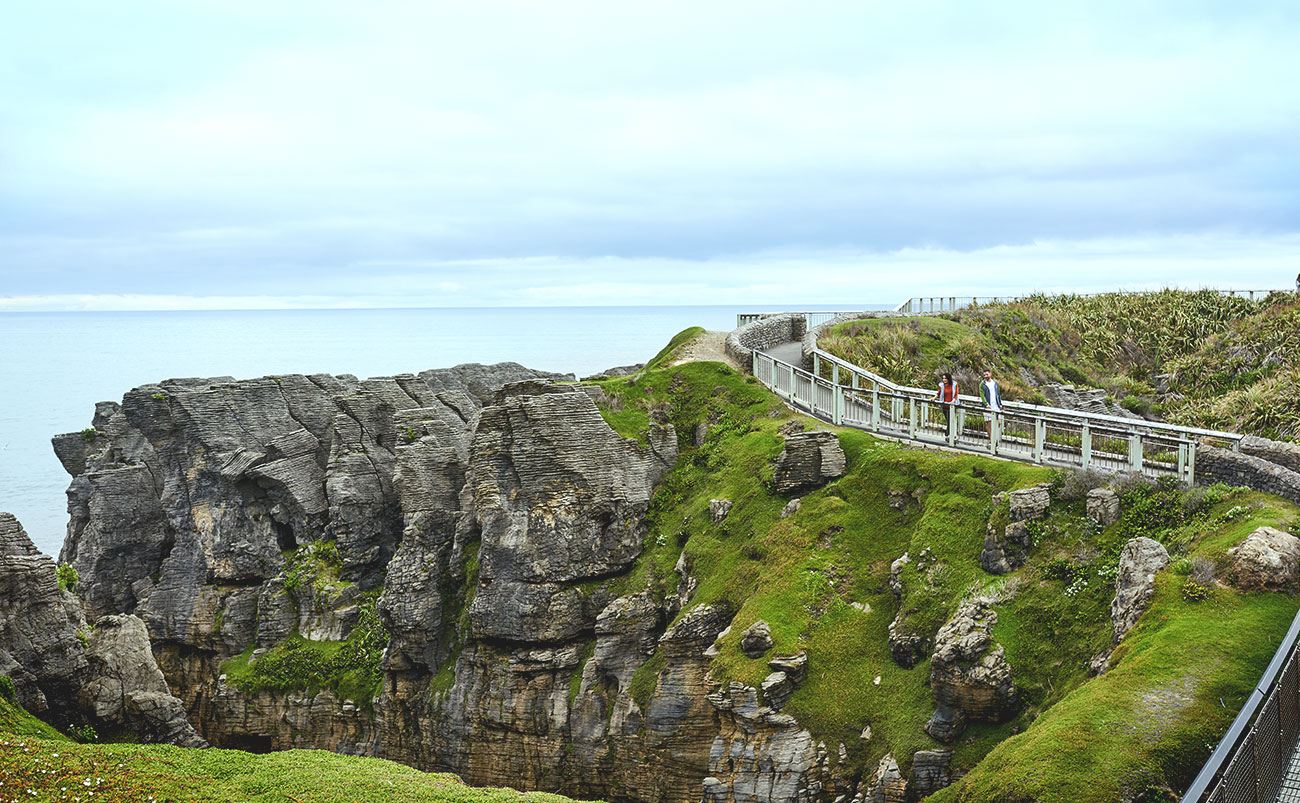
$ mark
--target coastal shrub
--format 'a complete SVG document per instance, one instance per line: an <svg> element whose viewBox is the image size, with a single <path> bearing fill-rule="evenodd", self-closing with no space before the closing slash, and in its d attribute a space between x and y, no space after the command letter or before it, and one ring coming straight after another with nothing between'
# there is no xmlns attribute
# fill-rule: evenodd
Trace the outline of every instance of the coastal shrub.
<svg viewBox="0 0 1300 803"><path fill-rule="evenodd" d="M82 724L68 727L67 734L78 742L85 744L95 743L99 741L99 735L95 728L88 724Z"/></svg>
<svg viewBox="0 0 1300 803"><path fill-rule="evenodd" d="M1081 469L1066 472L1058 496L1065 501L1080 501L1086 499L1088 493L1092 490L1106 486L1109 480L1108 474L1092 469Z"/></svg>
<svg viewBox="0 0 1300 803"><path fill-rule="evenodd" d="M97 430L93 427L82 429L81 434L85 442L90 442L94 440L98 434Z"/></svg>
<svg viewBox="0 0 1300 803"><path fill-rule="evenodd" d="M16 695L16 689L13 680L8 676L0 675L0 697L7 701L12 702Z"/></svg>
<svg viewBox="0 0 1300 803"><path fill-rule="evenodd" d="M59 563L56 568L56 575L59 587L61 591L73 591L79 579L78 573L75 568L66 563Z"/></svg>

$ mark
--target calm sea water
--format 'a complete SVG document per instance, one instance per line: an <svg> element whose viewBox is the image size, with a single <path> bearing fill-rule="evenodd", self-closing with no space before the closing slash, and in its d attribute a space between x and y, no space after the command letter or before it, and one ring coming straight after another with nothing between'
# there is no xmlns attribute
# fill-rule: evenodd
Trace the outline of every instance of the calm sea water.
<svg viewBox="0 0 1300 803"><path fill-rule="evenodd" d="M734 329L736 312L755 310L737 307L693 306L685 307L444 309L63 313L4 313L0 318L0 508L17 516L42 552L57 556L67 524L65 491L70 480L53 454L50 437L90 427L96 401L119 400L132 387L172 377L223 376L250 378L276 373L348 373L362 378L420 371L470 362L516 361L532 368L588 375L610 367L647 361L678 331L696 324L717 331Z"/></svg>

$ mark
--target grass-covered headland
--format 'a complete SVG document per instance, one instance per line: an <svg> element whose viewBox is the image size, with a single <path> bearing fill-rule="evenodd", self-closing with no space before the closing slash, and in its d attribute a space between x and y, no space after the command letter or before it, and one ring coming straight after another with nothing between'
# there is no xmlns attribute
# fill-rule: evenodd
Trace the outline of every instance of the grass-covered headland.
<svg viewBox="0 0 1300 803"><path fill-rule="evenodd" d="M831 748L845 744L849 774L872 773L885 753L893 754L907 774L913 752L942 746L921 730L934 709L928 659L907 670L892 661L887 644L889 624L899 613L912 629L932 636L966 599L992 597L999 619L993 635L1005 650L1023 701L1018 716L1002 724L973 724L954 746L953 766L970 774L933 800L1027 800L1114 801L1146 792L1153 801L1189 782L1250 691L1300 604L1291 593L1240 593L1228 583L1225 552L1262 524L1293 530L1300 522L1300 508L1287 501L1238 488L1185 489L1136 481L1118 483L1124 515L1102 530L1084 516L1084 496L1108 478L1083 473L1067 475L1023 464L907 448L854 430L837 430L848 459L847 475L805 495L796 514L780 518L788 499L771 490L772 462L782 449L781 427L798 418L755 382L716 363L694 363L601 382L611 401L602 412L619 433L635 438L652 418L676 425L682 455L653 498L651 533L635 570L622 584L673 593L679 580L673 569L683 551L699 586L690 604L722 602L738 613L713 665L714 679L758 685L768 673L767 657L807 652L808 675L785 708ZM1120 549L1139 534L1162 542L1173 558L1150 609L1115 651L1107 674L1090 678L1089 660L1112 647L1110 609ZM1005 577L987 574L978 562L996 493L1051 481L1053 502L1048 518L1032 524L1035 544L1025 565ZM764 658L747 658L737 647L743 629L760 618L770 623L775 646ZM915 561L903 570L901 599L889 591L890 563L904 553L930 555L919 572ZM634 681L634 692L648 699L659 665L652 659ZM735 505L720 524L710 522L711 499L730 499ZM693 446L699 424L707 435ZM811 429L827 426L802 418Z"/></svg>

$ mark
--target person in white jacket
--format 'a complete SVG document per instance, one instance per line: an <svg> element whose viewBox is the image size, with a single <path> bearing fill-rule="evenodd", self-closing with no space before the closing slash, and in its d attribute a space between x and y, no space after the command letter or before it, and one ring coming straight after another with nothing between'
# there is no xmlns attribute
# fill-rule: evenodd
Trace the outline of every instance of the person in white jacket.
<svg viewBox="0 0 1300 803"><path fill-rule="evenodd" d="M992 425L994 418L999 417L1003 406L998 382L994 379L991 370L985 370L980 387L981 398L987 409L985 417L988 436L992 439Z"/></svg>

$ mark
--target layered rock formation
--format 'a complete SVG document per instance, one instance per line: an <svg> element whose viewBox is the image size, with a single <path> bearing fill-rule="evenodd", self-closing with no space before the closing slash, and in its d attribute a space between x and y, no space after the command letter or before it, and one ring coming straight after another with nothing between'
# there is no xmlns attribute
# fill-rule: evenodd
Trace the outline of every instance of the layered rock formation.
<svg viewBox="0 0 1300 803"><path fill-rule="evenodd" d="M730 625L731 611L717 606L681 612L695 585L683 560L676 595L620 585L648 536L646 514L655 483L677 459L677 435L670 426L651 425L639 443L616 436L595 408L598 389L553 383L548 376L506 363L367 380L327 376L281 376L250 380L172 380L131 390L121 404L99 404L92 432L58 437L55 449L71 475L69 536L62 556L88 580L78 591L95 614L138 613L151 635L158 664L205 736L216 745L256 750L308 747L382 756L429 769L456 771L470 783L561 791L578 797L675 801L699 799L705 777L729 799L784 800L794 790L847 788L829 753L791 718L776 711L802 677L803 657L778 658L761 705L756 688L720 694L708 676L712 645ZM261 661L299 645L350 639L368 604L377 610L389 637L382 659L382 686L374 699L351 699L334 687L251 688L240 680ZM819 483L844 471L843 454L830 433L814 433L792 449L791 477ZM97 700L115 693L105 686L90 695ZM240 673L222 671L237 656Z"/></svg>
<svg viewBox="0 0 1300 803"><path fill-rule="evenodd" d="M0 512L0 648L0 674L13 680L18 703L60 728L87 724L104 733L124 733L142 741L197 747L206 746L187 720L180 701L172 696L152 654L143 622L135 616L105 616L88 625L78 598L61 586L53 559L38 552L13 515Z"/></svg>

